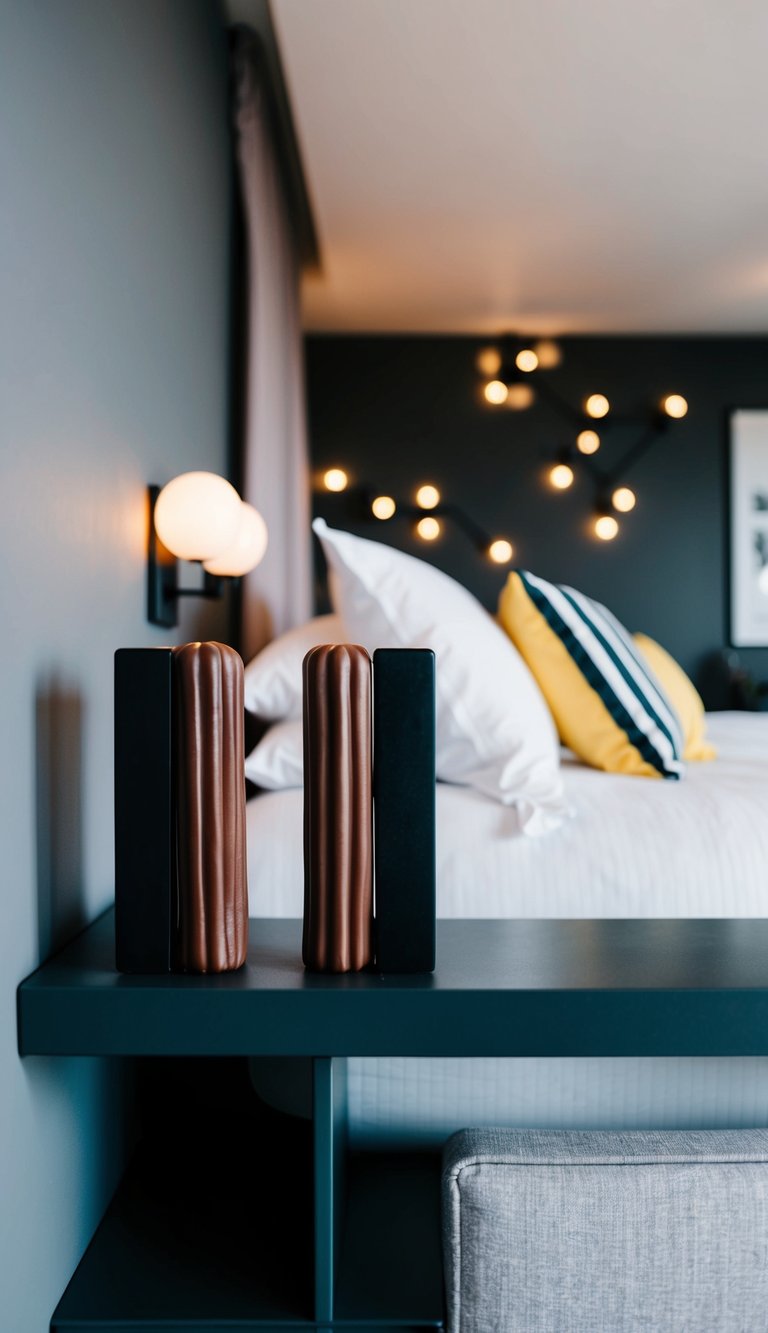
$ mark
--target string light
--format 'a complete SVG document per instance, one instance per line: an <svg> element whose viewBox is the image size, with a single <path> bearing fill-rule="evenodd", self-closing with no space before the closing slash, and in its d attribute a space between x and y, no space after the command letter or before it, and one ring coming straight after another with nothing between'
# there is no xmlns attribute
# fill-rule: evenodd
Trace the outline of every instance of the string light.
<svg viewBox="0 0 768 1333"><path fill-rule="evenodd" d="M549 471L549 480L551 484L555 489L562 490L568 489L573 483L574 479L574 473L572 468L566 464L557 464Z"/></svg>
<svg viewBox="0 0 768 1333"><path fill-rule="evenodd" d="M559 365L562 359L561 349L557 343L549 339L542 339L534 344L534 350L538 358L539 369L552 369Z"/></svg>
<svg viewBox="0 0 768 1333"><path fill-rule="evenodd" d="M488 548L488 553L489 557L494 563L501 564L507 564L513 557L514 553L514 549L511 543L506 539L499 538L492 541Z"/></svg>
<svg viewBox="0 0 768 1333"><path fill-rule="evenodd" d="M584 405L584 409L587 415L594 419L599 419L605 417L608 413L610 409L610 404L608 399L604 394L596 393L588 396Z"/></svg>
<svg viewBox="0 0 768 1333"><path fill-rule="evenodd" d="M502 365L502 355L496 347L490 346L480 350L476 360L476 365L479 372L490 379L498 376Z"/></svg>
<svg viewBox="0 0 768 1333"><path fill-rule="evenodd" d="M600 437L595 430L585 429L580 432L577 437L576 442L577 449L584 455L591 455L597 452L600 447Z"/></svg>
<svg viewBox="0 0 768 1333"><path fill-rule="evenodd" d="M416 530L418 535L422 540L430 542L435 540L440 536L441 530L441 524L437 519L431 516L427 516L417 521Z"/></svg>
<svg viewBox="0 0 768 1333"><path fill-rule="evenodd" d="M487 402L496 406L501 405L506 402L508 395L508 388L500 379L494 379L485 385L483 392Z"/></svg>
<svg viewBox="0 0 768 1333"><path fill-rule="evenodd" d="M595 519L594 526L594 533L601 541L608 541L612 540L617 536L619 529L618 521L611 515L600 515Z"/></svg>
<svg viewBox="0 0 768 1333"><path fill-rule="evenodd" d="M376 497L373 501L371 507L373 515L379 520L384 521L391 519L394 515L396 511L396 502L391 496L385 495L381 495Z"/></svg>
<svg viewBox="0 0 768 1333"><path fill-rule="evenodd" d="M665 397L662 403L662 409L666 415L674 419L681 419L687 414L688 408L687 400L681 394L670 394Z"/></svg>
<svg viewBox="0 0 768 1333"><path fill-rule="evenodd" d="M433 484L426 484L419 487L416 493L416 503L419 508L427 510L434 509L440 502L441 497L439 491Z"/></svg>
<svg viewBox="0 0 768 1333"><path fill-rule="evenodd" d="M342 468L331 468L324 473L323 482L326 489L331 492L341 492L345 490L348 484L348 474Z"/></svg>
<svg viewBox="0 0 768 1333"><path fill-rule="evenodd" d="M636 496L633 490L625 486L616 488L611 497L611 503L616 510L622 513L627 513L634 509L636 502Z"/></svg>
<svg viewBox="0 0 768 1333"><path fill-rule="evenodd" d="M517 354L515 360L516 367L522 372L529 373L535 370L539 364L539 359L537 353L531 348L523 348Z"/></svg>
<svg viewBox="0 0 768 1333"><path fill-rule="evenodd" d="M531 384L517 381L509 385L505 402L506 407L513 410L526 410L532 405L535 399L535 393Z"/></svg>

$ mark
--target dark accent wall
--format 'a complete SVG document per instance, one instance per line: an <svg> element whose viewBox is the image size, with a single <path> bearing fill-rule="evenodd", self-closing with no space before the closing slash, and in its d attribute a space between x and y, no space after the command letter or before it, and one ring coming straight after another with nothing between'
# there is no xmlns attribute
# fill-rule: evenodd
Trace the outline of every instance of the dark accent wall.
<svg viewBox="0 0 768 1333"><path fill-rule="evenodd" d="M643 413L666 393L678 391L689 400L689 414L658 440L626 478L638 495L637 509L621 521L620 535L611 543L600 543L589 530L595 492L582 476L566 493L553 493L545 472L575 432L541 399L525 413L489 408L481 400L475 356L483 340L460 337L311 336L306 340L312 461L318 471L335 463L348 469L354 481L409 499L420 481L435 481L446 499L458 502L492 534L508 536L516 547L516 563L549 579L569 583L608 605L630 629L648 632L670 650L698 683L710 707L722 706L726 699L709 659L727 645L727 423L730 408L768 406L768 338L562 338L563 361L545 380L575 407L590 392L605 392L618 414ZM463 536L450 526L433 546L418 540L405 520L366 521L348 496L316 492L315 508L329 522L426 558L468 586L492 610L506 574L475 552ZM606 428L599 462L610 468L640 433L637 424ZM768 650L742 650L742 664L760 678L768 677Z"/></svg>

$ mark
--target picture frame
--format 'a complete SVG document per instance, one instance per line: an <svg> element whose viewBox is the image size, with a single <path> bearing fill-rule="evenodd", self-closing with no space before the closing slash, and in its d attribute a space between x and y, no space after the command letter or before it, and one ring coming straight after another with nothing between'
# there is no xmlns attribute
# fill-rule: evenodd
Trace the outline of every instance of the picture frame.
<svg viewBox="0 0 768 1333"><path fill-rule="evenodd" d="M734 647L768 647L768 409L736 409L730 416L730 640Z"/></svg>

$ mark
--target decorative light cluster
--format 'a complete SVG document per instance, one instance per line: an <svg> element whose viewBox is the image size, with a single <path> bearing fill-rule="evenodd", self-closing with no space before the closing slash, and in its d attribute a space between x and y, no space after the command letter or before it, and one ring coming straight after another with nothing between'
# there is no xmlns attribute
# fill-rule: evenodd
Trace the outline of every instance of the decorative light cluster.
<svg viewBox="0 0 768 1333"><path fill-rule="evenodd" d="M417 486L412 502L404 502L386 493L374 493L360 489L353 492L355 498L362 501L364 514L382 522L389 522L399 514L411 520L415 535L427 544L436 541L442 536L445 519L451 520L469 538L479 551L494 563L500 565L509 564L514 556L514 545L505 537L489 537L459 506L444 502L439 488L430 481ZM349 490L349 474L342 467L333 467L322 473L322 487L328 492L339 493Z"/></svg>
<svg viewBox="0 0 768 1333"><path fill-rule="evenodd" d="M557 460L548 470L548 481L554 491L565 492L575 484L577 467L590 475L596 494L596 506L592 521L593 534L603 541L612 541L619 533L617 514L627 515L636 507L637 497L633 489L623 483L623 477L671 422L685 417L689 408L686 399L679 393L669 393L655 406L638 439L625 454L619 465L609 472L598 470L592 461L601 448L602 438L592 423L603 422L609 428L612 405L605 392L590 392L578 408L574 408L535 375L541 397L563 417L574 431L573 444L561 450ZM550 340L526 341L515 335L505 335L496 346L484 346L477 355L476 366L483 379L482 394L486 403L493 408L528 409L534 402L537 395L531 380L534 372L554 368L562 359L561 348Z"/></svg>

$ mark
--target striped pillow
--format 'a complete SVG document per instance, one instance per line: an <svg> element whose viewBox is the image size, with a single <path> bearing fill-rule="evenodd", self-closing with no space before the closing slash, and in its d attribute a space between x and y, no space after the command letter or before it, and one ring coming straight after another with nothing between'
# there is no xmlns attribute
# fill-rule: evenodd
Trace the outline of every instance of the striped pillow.
<svg viewBox="0 0 768 1333"><path fill-rule="evenodd" d="M512 571L501 595L499 619L534 675L548 703L563 742L586 763L609 772L676 779L684 773L682 729L677 714L626 630L607 609L571 588L551 584L525 571Z"/></svg>

